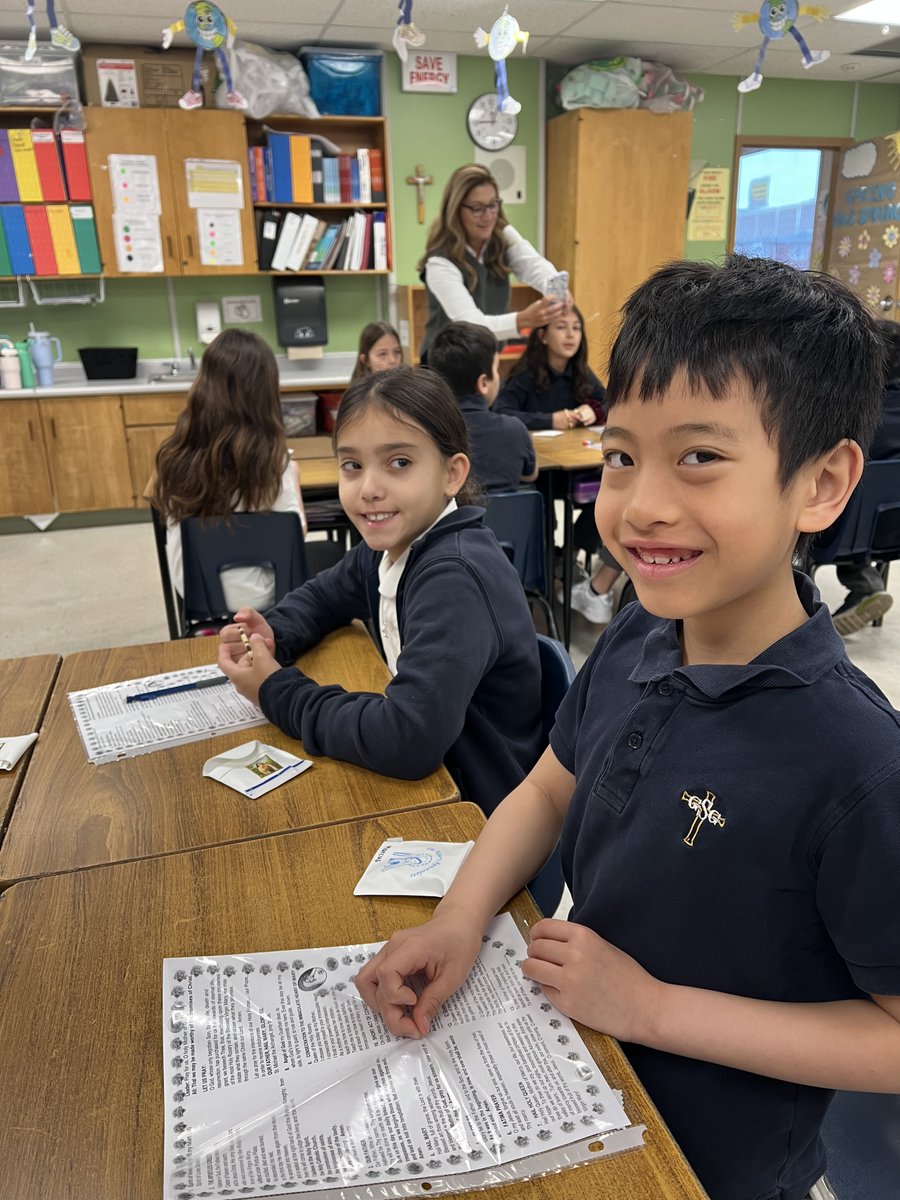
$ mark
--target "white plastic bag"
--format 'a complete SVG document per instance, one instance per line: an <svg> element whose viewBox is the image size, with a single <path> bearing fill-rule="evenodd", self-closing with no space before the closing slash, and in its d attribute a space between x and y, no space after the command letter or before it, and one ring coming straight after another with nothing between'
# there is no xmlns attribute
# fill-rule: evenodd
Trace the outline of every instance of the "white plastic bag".
<svg viewBox="0 0 900 1200"><path fill-rule="evenodd" d="M299 60L293 54L275 52L243 40L236 40L232 48L225 51L235 88L244 96L248 103L247 116L260 119L274 113L292 113L310 117L319 117L319 111L310 96L308 78ZM228 108L225 83L221 78L214 97L218 108Z"/></svg>

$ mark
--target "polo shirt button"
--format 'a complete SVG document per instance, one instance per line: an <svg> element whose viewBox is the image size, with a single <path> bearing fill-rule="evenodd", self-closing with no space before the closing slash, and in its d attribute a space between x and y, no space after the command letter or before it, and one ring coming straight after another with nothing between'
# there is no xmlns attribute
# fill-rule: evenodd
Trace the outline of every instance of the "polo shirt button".
<svg viewBox="0 0 900 1200"><path fill-rule="evenodd" d="M658 693L662 696L667 697L671 695L674 689L672 682L664 678L658 685Z"/></svg>
<svg viewBox="0 0 900 1200"><path fill-rule="evenodd" d="M632 732L628 738L628 746L635 750L641 747L643 740L642 734L638 732Z"/></svg>

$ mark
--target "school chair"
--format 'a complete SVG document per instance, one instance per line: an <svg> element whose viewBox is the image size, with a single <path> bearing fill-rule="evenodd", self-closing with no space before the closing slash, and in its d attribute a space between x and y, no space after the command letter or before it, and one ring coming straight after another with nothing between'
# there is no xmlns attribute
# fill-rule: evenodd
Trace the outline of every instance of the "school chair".
<svg viewBox="0 0 900 1200"><path fill-rule="evenodd" d="M170 640L177 640L183 635L179 615L178 597L171 580L166 551L166 543L167 533L165 521L157 509L151 505L150 507L154 537Z"/></svg>
<svg viewBox="0 0 900 1200"><path fill-rule="evenodd" d="M551 584L546 564L544 502L541 493L531 488L486 493L484 524L492 530L518 573L530 605L537 604L543 611L548 632L553 639L559 639L549 591Z"/></svg>
<svg viewBox="0 0 900 1200"><path fill-rule="evenodd" d="M181 599L180 636L190 636L200 628L228 623L232 615L225 601L219 572L229 568L245 566L262 566L275 572L275 604L288 592L302 585L309 577L300 516L295 512L235 513L231 517L214 519L188 518L181 523L185 594Z"/></svg>
<svg viewBox="0 0 900 1200"><path fill-rule="evenodd" d="M900 559L900 459L872 461L866 464L861 480L840 518L819 536L810 548L804 562L804 568L811 577L818 566L873 562L881 575L886 589L890 562ZM880 627L883 618L872 623Z"/></svg>
<svg viewBox="0 0 900 1200"><path fill-rule="evenodd" d="M541 691L542 709L542 746L547 747L557 711L576 674L574 664L561 642L541 634L536 634L542 675ZM559 844L550 858L528 885L532 897L543 914L552 917L558 907L562 897L564 884Z"/></svg>
<svg viewBox="0 0 900 1200"><path fill-rule="evenodd" d="M827 1175L823 1183L831 1191L821 1191L822 1200L895 1200L900 1192L900 1095L838 1091L829 1108L821 1130L827 1157Z"/></svg>

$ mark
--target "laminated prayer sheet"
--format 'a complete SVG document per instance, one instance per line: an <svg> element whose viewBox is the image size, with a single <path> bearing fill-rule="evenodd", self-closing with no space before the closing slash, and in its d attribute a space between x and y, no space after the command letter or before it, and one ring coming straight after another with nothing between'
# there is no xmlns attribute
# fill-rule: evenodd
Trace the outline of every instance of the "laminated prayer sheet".
<svg viewBox="0 0 900 1200"><path fill-rule="evenodd" d="M527 946L508 913L492 921L469 979L445 1004L427 1037L418 1040L395 1038L355 991L354 976L382 944L164 960L163 969L163 1057L165 1128L164 1200L204 1194L255 1197L313 1192L345 1198L421 1195L424 1190L455 1192L526 1178L641 1145L644 1126L631 1127L619 1096L611 1090L573 1025L520 973Z"/></svg>

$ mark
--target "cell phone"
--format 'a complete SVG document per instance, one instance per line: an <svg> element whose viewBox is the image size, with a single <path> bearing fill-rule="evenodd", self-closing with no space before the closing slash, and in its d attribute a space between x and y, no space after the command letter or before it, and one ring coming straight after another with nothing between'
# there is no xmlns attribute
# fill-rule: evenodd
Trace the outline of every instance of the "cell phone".
<svg viewBox="0 0 900 1200"><path fill-rule="evenodd" d="M557 300L564 303L567 295L569 280L569 272L563 271L551 277L545 286L545 295L550 298Z"/></svg>

